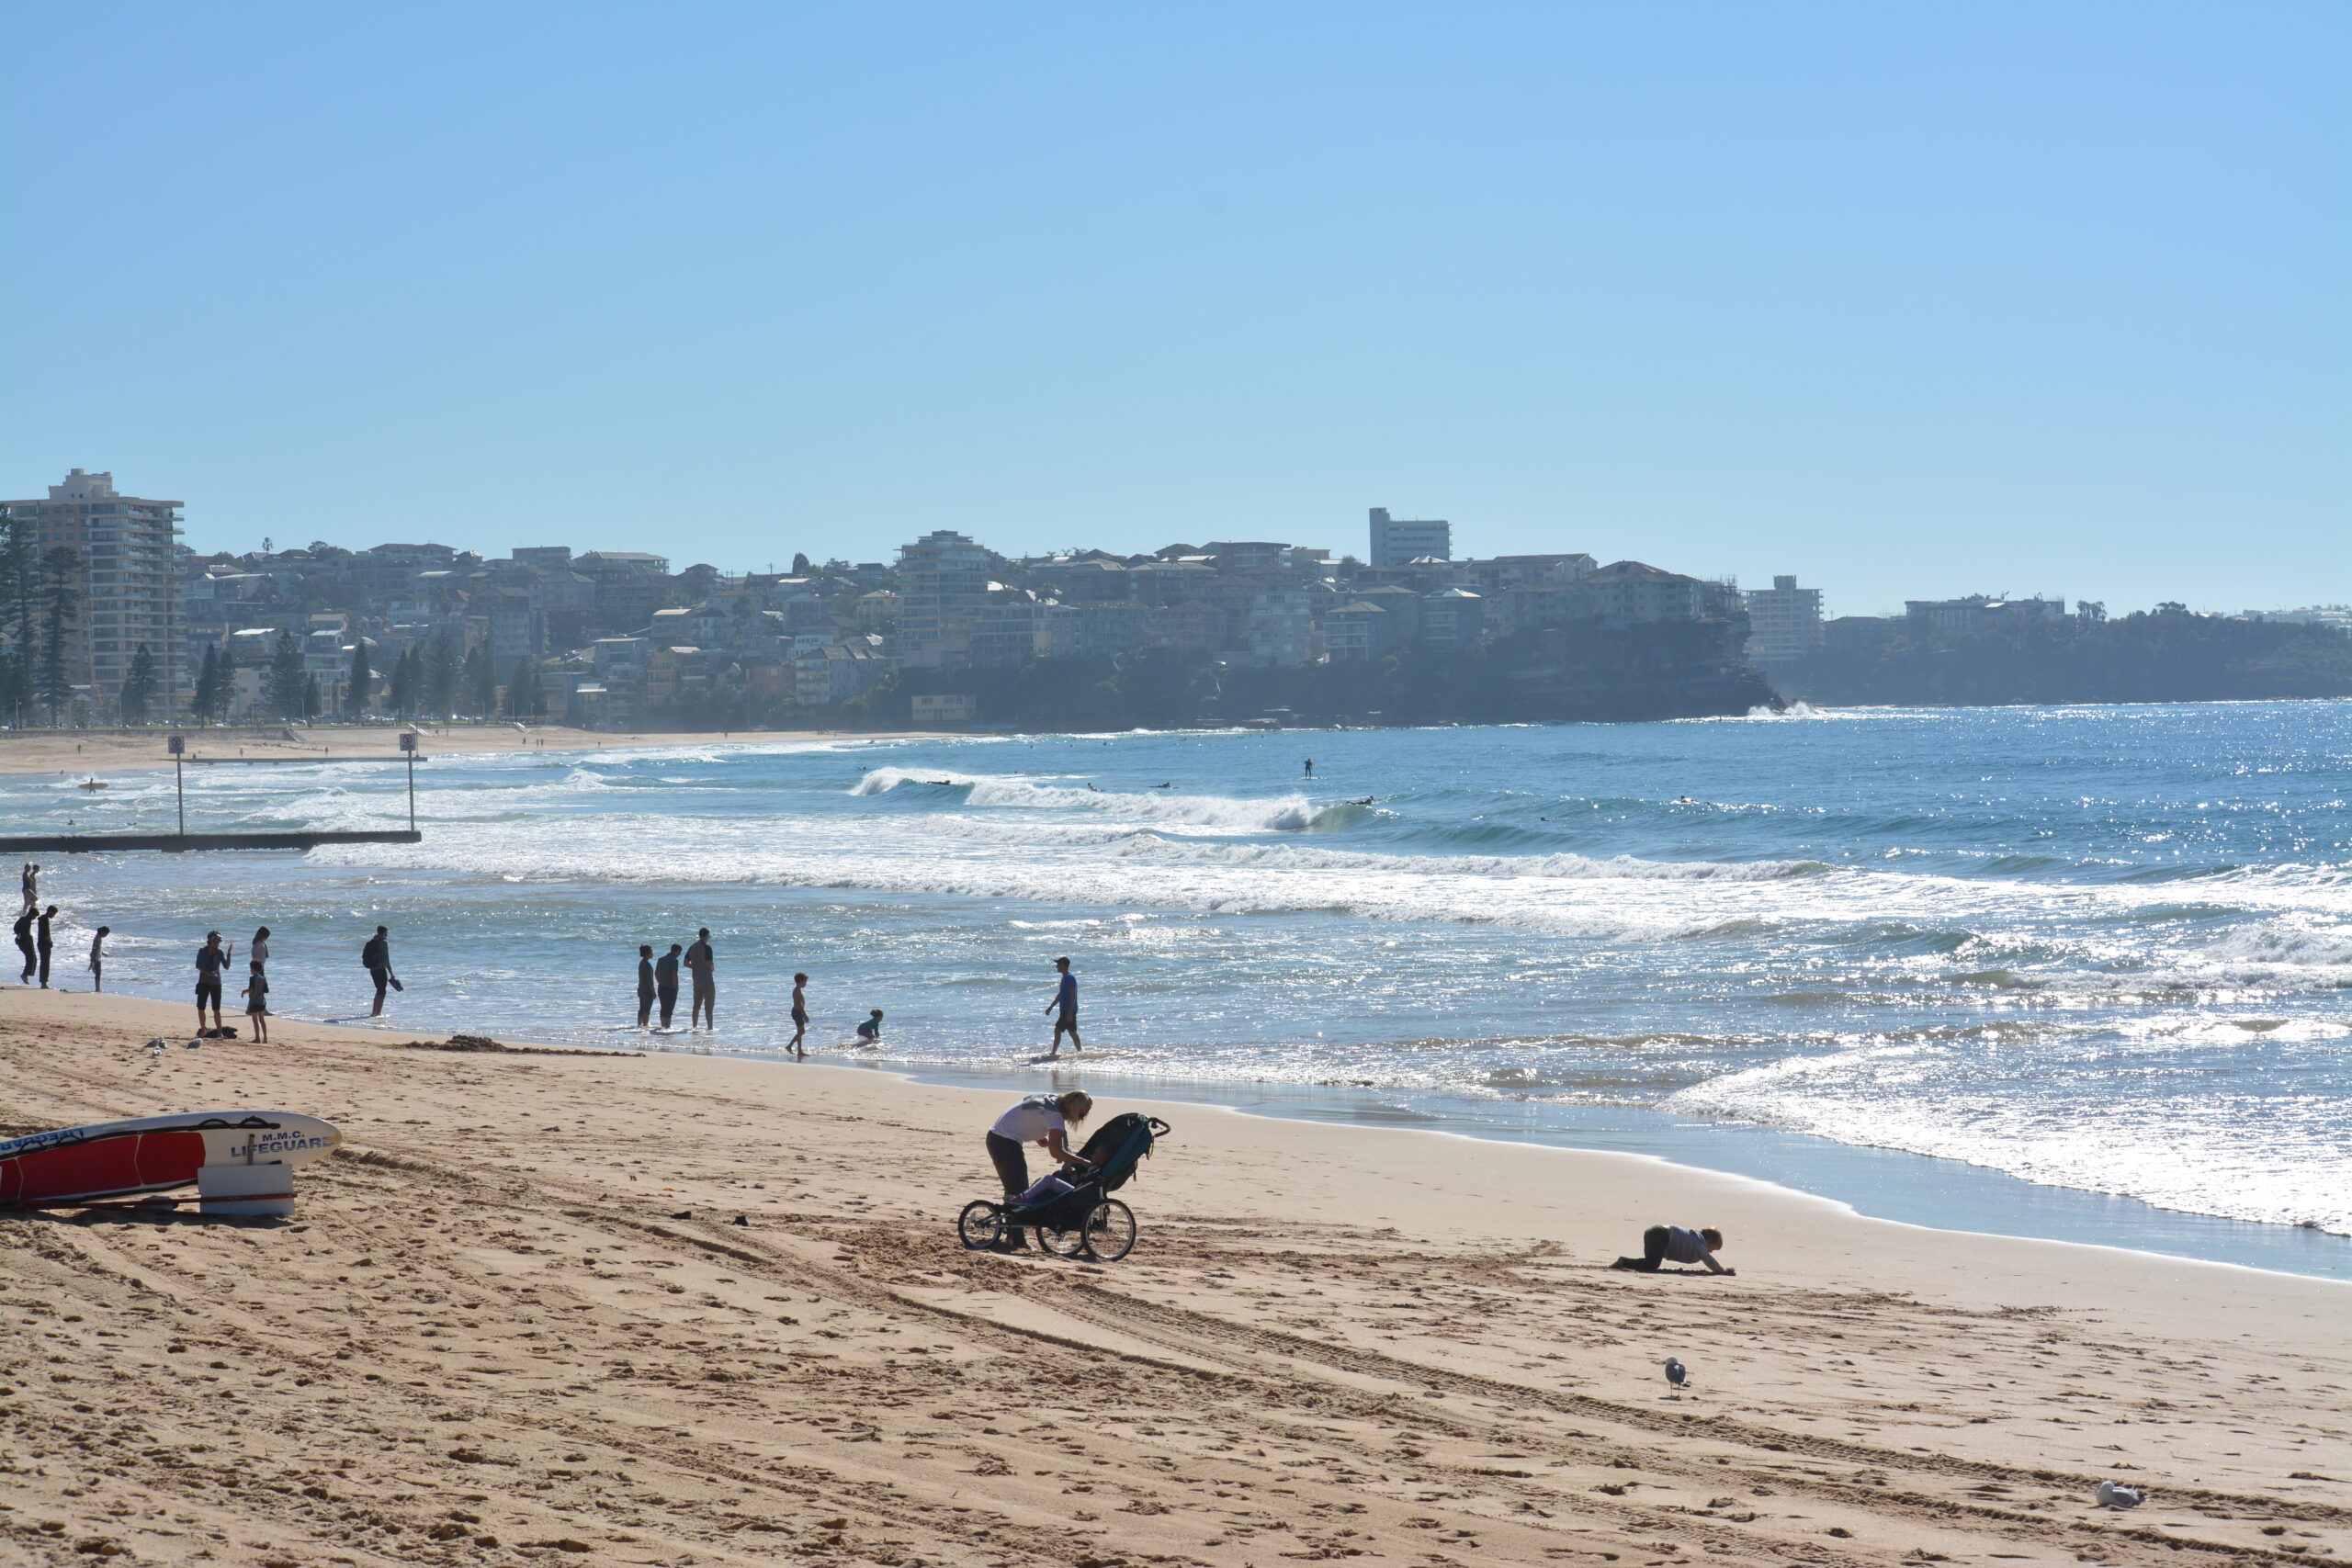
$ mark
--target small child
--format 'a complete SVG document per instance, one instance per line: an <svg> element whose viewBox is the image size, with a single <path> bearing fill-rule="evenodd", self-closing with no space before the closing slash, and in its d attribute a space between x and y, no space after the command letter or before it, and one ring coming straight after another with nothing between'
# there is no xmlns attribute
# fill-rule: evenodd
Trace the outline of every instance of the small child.
<svg viewBox="0 0 2352 1568"><path fill-rule="evenodd" d="M93 992L102 992L103 942L110 933L110 927L101 926L96 931L93 938L88 953L88 968L93 977Z"/></svg>
<svg viewBox="0 0 2352 1568"><path fill-rule="evenodd" d="M266 997L269 987L262 962L255 960L249 964L249 982L243 993L247 998L245 1011L252 1024L254 1041L266 1043Z"/></svg>
<svg viewBox="0 0 2352 1568"><path fill-rule="evenodd" d="M855 1032L861 1044L877 1044L881 1035L884 1012L880 1008L872 1009L869 1018L856 1025Z"/></svg>
<svg viewBox="0 0 2352 1568"><path fill-rule="evenodd" d="M804 1045L805 1033L809 1021L805 992L809 977L805 972L795 974L790 1007L790 1017L794 1026L794 1032L789 1048L793 1050L797 1059L805 1059L806 1052Z"/></svg>

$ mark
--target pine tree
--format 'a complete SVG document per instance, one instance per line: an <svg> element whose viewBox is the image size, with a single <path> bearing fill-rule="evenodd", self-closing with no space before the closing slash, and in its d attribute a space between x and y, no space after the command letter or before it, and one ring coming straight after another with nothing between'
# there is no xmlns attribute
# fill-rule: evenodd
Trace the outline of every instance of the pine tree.
<svg viewBox="0 0 2352 1568"><path fill-rule="evenodd" d="M446 631L435 634L425 660L424 671L423 708L446 720L453 715L458 701L462 667L460 649Z"/></svg>
<svg viewBox="0 0 2352 1568"><path fill-rule="evenodd" d="M35 677L39 700L48 709L51 726L59 726L69 710L72 694L65 662L67 640L79 615L80 595L76 581L81 567L80 554L70 547L57 547L45 553L40 559L41 646Z"/></svg>
<svg viewBox="0 0 2352 1568"><path fill-rule="evenodd" d="M142 643L136 648L130 666L118 696L119 716L124 725L144 725L150 721L156 693L156 673L155 661L149 645Z"/></svg>
<svg viewBox="0 0 2352 1568"><path fill-rule="evenodd" d="M805 578L810 575L811 569L809 559L804 552L796 552L792 559L791 575L796 578Z"/></svg>
<svg viewBox="0 0 2352 1568"><path fill-rule="evenodd" d="M282 721L299 718L302 714L304 672L301 644L289 630L281 630L276 642L266 683L266 701L271 716Z"/></svg>
<svg viewBox="0 0 2352 1568"><path fill-rule="evenodd" d="M373 677L366 639L355 633L345 710L352 716L362 716L369 712Z"/></svg>
<svg viewBox="0 0 2352 1568"><path fill-rule="evenodd" d="M388 697L390 711L397 716L404 717L415 713L418 699L419 668L415 648L412 646L403 650L395 663L390 678Z"/></svg>
<svg viewBox="0 0 2352 1568"><path fill-rule="evenodd" d="M518 719L529 718L544 711L544 697L541 692L535 662L526 655L517 658L505 691L504 711L508 716Z"/></svg>
<svg viewBox="0 0 2352 1568"><path fill-rule="evenodd" d="M315 672L305 675L300 700L301 716L307 719L314 719L322 715L323 708L323 694Z"/></svg>
<svg viewBox="0 0 2352 1568"><path fill-rule="evenodd" d="M216 649L209 643L204 647L190 702L191 712L199 721L209 722L214 718L215 697L218 686L218 665Z"/></svg>
<svg viewBox="0 0 2352 1568"><path fill-rule="evenodd" d="M35 604L40 585L31 523L0 509L0 714L20 724L34 700L34 671L36 661Z"/></svg>
<svg viewBox="0 0 2352 1568"><path fill-rule="evenodd" d="M471 715L485 719L495 717L498 706L495 671L486 645L478 645L466 654L461 671L461 685L464 705Z"/></svg>

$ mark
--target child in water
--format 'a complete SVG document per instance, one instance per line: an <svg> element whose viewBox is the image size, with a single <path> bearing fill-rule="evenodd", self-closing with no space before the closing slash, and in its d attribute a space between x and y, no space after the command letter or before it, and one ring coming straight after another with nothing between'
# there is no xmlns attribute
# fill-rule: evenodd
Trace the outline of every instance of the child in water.
<svg viewBox="0 0 2352 1568"><path fill-rule="evenodd" d="M875 1044L879 1043L884 1015L883 1010L876 1008L871 1010L869 1018L856 1025L855 1032L860 1044Z"/></svg>
<svg viewBox="0 0 2352 1568"><path fill-rule="evenodd" d="M243 992L247 998L245 1010L253 1029L254 1041L266 1043L266 997L269 987L262 961L253 959L249 965L249 982Z"/></svg>

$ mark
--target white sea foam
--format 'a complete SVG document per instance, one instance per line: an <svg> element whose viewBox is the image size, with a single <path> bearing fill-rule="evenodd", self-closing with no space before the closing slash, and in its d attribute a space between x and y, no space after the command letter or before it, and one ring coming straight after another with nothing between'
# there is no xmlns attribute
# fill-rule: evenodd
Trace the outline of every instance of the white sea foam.
<svg viewBox="0 0 2352 1568"><path fill-rule="evenodd" d="M1317 827L1318 817L1332 807L1317 807L1303 795L1261 800L1188 795L1175 792L1123 793L1039 783L1011 777L888 767L869 772L850 792L858 796L883 795L903 784L948 784L967 790L966 803L974 807L1091 811L1125 818L1198 827L1228 832L1306 831Z"/></svg>

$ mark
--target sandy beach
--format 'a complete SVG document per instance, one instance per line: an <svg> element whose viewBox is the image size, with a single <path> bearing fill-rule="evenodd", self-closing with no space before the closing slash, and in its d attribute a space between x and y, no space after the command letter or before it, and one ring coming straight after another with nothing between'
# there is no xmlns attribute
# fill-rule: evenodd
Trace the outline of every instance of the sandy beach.
<svg viewBox="0 0 2352 1568"><path fill-rule="evenodd" d="M418 730L424 753L501 753L529 750L567 750L699 746L752 742L820 742L897 738L897 732L755 731L699 733L609 734L553 726L481 725L393 727L288 727L268 726L186 728L188 758L266 757L328 760L394 759L400 755L398 738L408 727ZM0 773L89 773L172 765L165 752L165 730L133 733L119 731L49 731L0 734Z"/></svg>
<svg viewBox="0 0 2352 1568"><path fill-rule="evenodd" d="M912 1085L876 1072L680 1055L471 1054L408 1048L413 1034L274 1022L272 1044L187 1042L184 1009L155 1001L8 989L1 1004L9 1131L228 1105L310 1111L341 1124L343 1150L306 1173L293 1221L61 1211L6 1217L17 1325L6 1370L18 1423L5 1531L13 1560L344 1563L1275 1564L1350 1558L1401 1563L2038 1562L2315 1558L2352 1550L2346 1337L2352 1287L2119 1251L1912 1229L1760 1184L1636 1159L1159 1106L1176 1131L1129 1190L1142 1240L1114 1267L961 1251L952 1217L989 1186L979 1136L1005 1095ZM1652 1219L1722 1225L1736 1278L1610 1271ZM2090 1506L2103 1477L2154 1488L2130 1514ZM1671 1353L1691 1367L1697 1392L1670 1398L1658 1366Z"/></svg>

